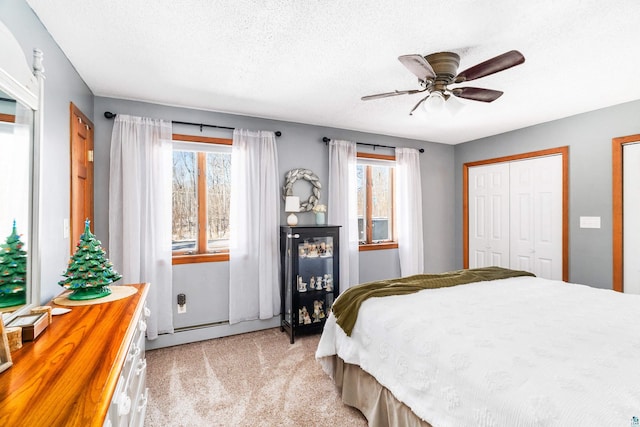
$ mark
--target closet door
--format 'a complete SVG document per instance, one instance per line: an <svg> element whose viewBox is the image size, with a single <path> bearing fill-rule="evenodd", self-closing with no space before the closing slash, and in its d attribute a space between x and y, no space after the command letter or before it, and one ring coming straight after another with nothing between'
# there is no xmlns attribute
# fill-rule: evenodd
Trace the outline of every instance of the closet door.
<svg viewBox="0 0 640 427"><path fill-rule="evenodd" d="M640 143L623 145L623 228L624 232L623 241L623 289L624 293L640 294L640 237L640 193L640 152Z"/></svg>
<svg viewBox="0 0 640 427"><path fill-rule="evenodd" d="M470 168L468 177L469 195L469 268L475 268L489 266L498 266L509 268L509 163L498 163L490 165L480 166Z"/></svg>
<svg viewBox="0 0 640 427"><path fill-rule="evenodd" d="M511 268L529 271L540 277L562 281L562 156L555 155L510 162L510 262Z"/></svg>

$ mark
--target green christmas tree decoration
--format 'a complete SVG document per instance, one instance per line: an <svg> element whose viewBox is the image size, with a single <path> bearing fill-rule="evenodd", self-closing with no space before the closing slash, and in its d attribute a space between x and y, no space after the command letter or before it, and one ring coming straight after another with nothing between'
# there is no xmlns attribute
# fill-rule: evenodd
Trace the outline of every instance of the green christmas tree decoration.
<svg viewBox="0 0 640 427"><path fill-rule="evenodd" d="M26 291L27 253L22 249L24 245L17 233L16 221L14 220L11 234L7 238L5 244L0 245L0 308L22 305L26 303Z"/></svg>
<svg viewBox="0 0 640 427"><path fill-rule="evenodd" d="M106 254L104 250L101 246L101 242L91 233L89 225L91 221L85 220L85 229L76 247L76 251L70 259L66 272L62 275L67 278L58 282L61 286L74 291L67 297L72 300L86 300L104 297L110 295L111 291L107 286L123 277L114 270L111 262L106 258Z"/></svg>

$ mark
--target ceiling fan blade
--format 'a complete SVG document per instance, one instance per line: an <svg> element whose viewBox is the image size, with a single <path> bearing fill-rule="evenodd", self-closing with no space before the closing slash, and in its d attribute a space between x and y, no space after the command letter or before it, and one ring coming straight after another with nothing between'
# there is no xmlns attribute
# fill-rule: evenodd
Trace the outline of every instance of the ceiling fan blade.
<svg viewBox="0 0 640 427"><path fill-rule="evenodd" d="M403 55L397 58L401 63L419 79L423 81L432 80L436 75L431 65L427 62L425 58L420 55L416 54L412 54L410 55Z"/></svg>
<svg viewBox="0 0 640 427"><path fill-rule="evenodd" d="M467 99L484 102L491 102L495 100L500 97L504 93L501 91L481 88L469 87L459 88L451 89L451 92L454 96Z"/></svg>
<svg viewBox="0 0 640 427"><path fill-rule="evenodd" d="M459 83L473 80L499 72L520 64L524 62L525 60L524 56L517 50L513 50L490 59L474 66L463 71L456 76L455 83Z"/></svg>
<svg viewBox="0 0 640 427"><path fill-rule="evenodd" d="M400 91L396 90L392 92L376 94L372 95L364 96L360 99L363 100L363 101L377 99L394 96L408 94L413 94L421 92L423 92L427 89L421 89L419 90L408 90Z"/></svg>

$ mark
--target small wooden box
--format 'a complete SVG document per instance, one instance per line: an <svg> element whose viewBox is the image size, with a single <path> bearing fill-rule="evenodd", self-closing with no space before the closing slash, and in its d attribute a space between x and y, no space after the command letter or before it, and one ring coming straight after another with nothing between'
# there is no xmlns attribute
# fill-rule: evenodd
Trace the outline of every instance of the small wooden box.
<svg viewBox="0 0 640 427"><path fill-rule="evenodd" d="M9 346L9 350L12 352L18 349L22 348L22 328L18 327L6 327L5 330Z"/></svg>
<svg viewBox="0 0 640 427"><path fill-rule="evenodd" d="M50 306L38 306L31 309L30 312L32 314L38 313L42 313L46 312L48 315L48 321L50 325L52 322L52 307Z"/></svg>
<svg viewBox="0 0 640 427"><path fill-rule="evenodd" d="M48 315L46 312L41 313L35 313L18 316L11 321L6 327L22 327L22 341L33 341L44 331L49 324Z"/></svg>

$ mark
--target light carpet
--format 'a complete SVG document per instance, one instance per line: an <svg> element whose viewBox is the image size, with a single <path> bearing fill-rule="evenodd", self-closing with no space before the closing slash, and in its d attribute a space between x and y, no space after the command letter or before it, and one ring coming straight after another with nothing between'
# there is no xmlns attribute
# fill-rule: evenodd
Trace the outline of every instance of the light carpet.
<svg viewBox="0 0 640 427"><path fill-rule="evenodd" d="M275 328L261 331L150 351L146 353L148 366L147 379L149 397L145 426L302 426L332 425L337 426L367 426L366 419L359 411L343 404L336 388L331 379L323 372L314 355L320 335L297 337L293 345L289 344L288 335Z"/></svg>

